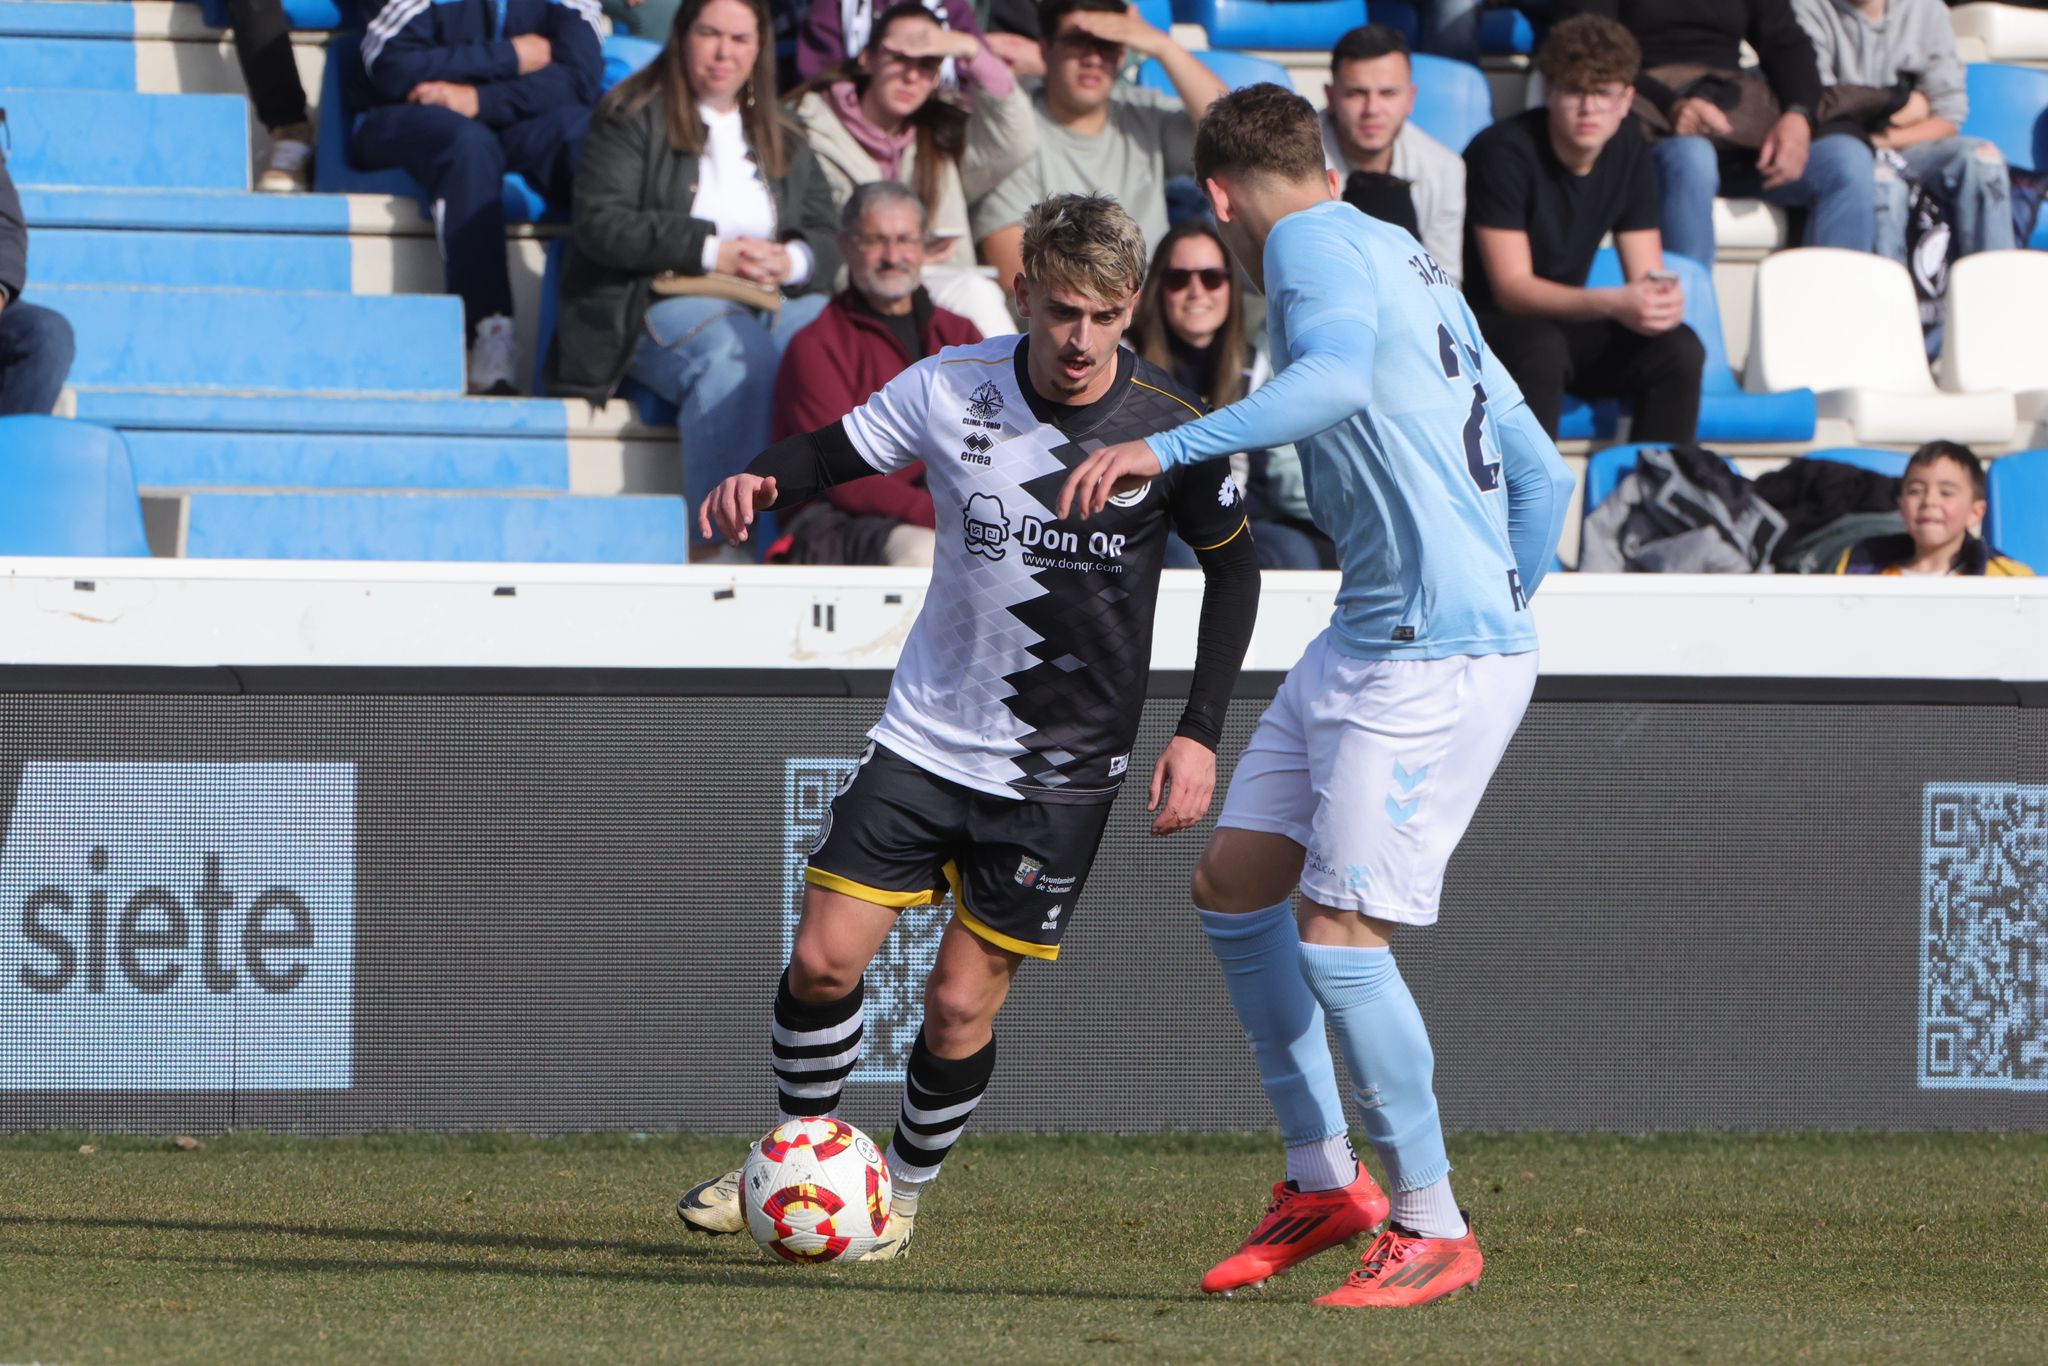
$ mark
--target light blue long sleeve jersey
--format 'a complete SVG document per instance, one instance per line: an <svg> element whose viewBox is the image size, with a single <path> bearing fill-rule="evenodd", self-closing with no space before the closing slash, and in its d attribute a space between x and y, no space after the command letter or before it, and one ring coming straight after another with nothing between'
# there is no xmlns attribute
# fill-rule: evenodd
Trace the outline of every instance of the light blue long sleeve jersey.
<svg viewBox="0 0 2048 1366"><path fill-rule="evenodd" d="M1516 382L1487 348L1458 288L1409 233L1333 200L1285 217L1273 229L1263 252L1272 358L1282 368L1270 382L1223 410L1148 439L1165 466L1293 442L1299 447L1310 514L1336 545L1342 575L1331 638L1341 652L1362 659L1421 659L1528 652L1538 645L1527 602L1551 564L1575 480L1528 409Z"/></svg>

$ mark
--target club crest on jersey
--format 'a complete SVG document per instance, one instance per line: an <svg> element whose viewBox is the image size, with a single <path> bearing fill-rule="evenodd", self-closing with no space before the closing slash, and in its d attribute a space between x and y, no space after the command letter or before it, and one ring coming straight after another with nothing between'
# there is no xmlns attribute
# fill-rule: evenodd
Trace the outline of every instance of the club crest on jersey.
<svg viewBox="0 0 2048 1366"><path fill-rule="evenodd" d="M993 463L988 453L994 444L991 438L980 431L970 433L963 443L966 448L960 454L960 460L964 463L970 463L987 466Z"/></svg>
<svg viewBox="0 0 2048 1366"><path fill-rule="evenodd" d="M971 495L963 513L963 526L967 551L993 561L1001 561L1006 555L1005 545L1011 535L1001 500L992 495L977 493Z"/></svg>
<svg viewBox="0 0 2048 1366"><path fill-rule="evenodd" d="M993 419L1004 410L1005 401L1001 391L993 382L984 382L970 394L967 404L967 411L972 418L984 422Z"/></svg>
<svg viewBox="0 0 2048 1366"><path fill-rule="evenodd" d="M1242 494L1234 478L1227 474L1223 478L1218 491L1217 498L1220 506L1227 509L1239 504L1242 499Z"/></svg>
<svg viewBox="0 0 2048 1366"><path fill-rule="evenodd" d="M1152 485L1149 480L1126 492L1112 495L1108 500L1110 505L1122 508L1134 507L1146 497Z"/></svg>
<svg viewBox="0 0 2048 1366"><path fill-rule="evenodd" d="M1044 869L1044 863L1027 855L1021 857L1013 879L1019 885L1028 889L1037 886Z"/></svg>

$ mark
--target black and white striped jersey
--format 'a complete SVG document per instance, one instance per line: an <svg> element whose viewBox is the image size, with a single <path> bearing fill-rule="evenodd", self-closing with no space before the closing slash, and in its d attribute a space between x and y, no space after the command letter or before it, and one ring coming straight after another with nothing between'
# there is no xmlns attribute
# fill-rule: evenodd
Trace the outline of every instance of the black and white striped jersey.
<svg viewBox="0 0 2048 1366"><path fill-rule="evenodd" d="M1069 470L1101 446L1146 437L1201 415L1195 400L1156 367L1121 349L1115 383L1103 399L1078 408L1050 403L1032 389L1026 369L1026 337L1008 336L945 350L908 368L843 420L842 427L865 463L885 474L922 459L934 504L936 545L930 591L901 653L884 716L870 737L933 773L986 793L1047 801L1088 802L1112 799L1126 771L1146 692L1158 579L1169 528L1198 550L1226 543L1246 529L1240 493L1221 459L1170 472L1123 496L1090 521L1055 519L1054 506Z"/></svg>

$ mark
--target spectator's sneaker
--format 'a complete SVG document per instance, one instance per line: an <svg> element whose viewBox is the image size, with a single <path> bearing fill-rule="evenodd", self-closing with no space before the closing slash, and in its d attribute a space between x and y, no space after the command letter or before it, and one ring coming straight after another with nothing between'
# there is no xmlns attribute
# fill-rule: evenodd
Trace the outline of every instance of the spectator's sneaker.
<svg viewBox="0 0 2048 1366"><path fill-rule="evenodd" d="M1351 1274L1338 1289L1315 1300L1318 1305L1341 1307L1412 1307L1462 1294L1478 1286L1484 1262L1468 1214L1462 1211L1468 1225L1464 1236L1454 1239L1428 1239L1398 1224L1390 1224L1363 1256L1360 1268Z"/></svg>
<svg viewBox="0 0 2048 1366"><path fill-rule="evenodd" d="M893 1198L888 1220L877 1244L857 1259L861 1261L893 1260L907 1258L917 1215L918 1196L899 1196Z"/></svg>
<svg viewBox="0 0 2048 1366"><path fill-rule="evenodd" d="M1314 1255L1376 1228L1388 1215L1391 1203L1362 1165L1353 1184L1326 1191L1302 1192L1289 1180L1275 1185L1273 1200L1262 1219L1235 1254L1213 1267L1202 1279L1201 1288L1207 1294L1228 1294L1239 1288L1256 1287Z"/></svg>
<svg viewBox="0 0 2048 1366"><path fill-rule="evenodd" d="M506 396L518 393L514 377L517 367L517 348L512 318L502 315L492 315L479 322L468 360L468 391L474 395Z"/></svg>
<svg viewBox="0 0 2048 1366"><path fill-rule="evenodd" d="M733 1170L692 1187L678 1200L676 1210L679 1218L689 1227L708 1234L719 1235L738 1233L746 1227L740 1196L742 1169Z"/></svg>
<svg viewBox="0 0 2048 1366"><path fill-rule="evenodd" d="M302 123L273 130L268 163L258 177L256 187L259 191L273 193L302 193L309 189L313 147L313 130L309 123Z"/></svg>

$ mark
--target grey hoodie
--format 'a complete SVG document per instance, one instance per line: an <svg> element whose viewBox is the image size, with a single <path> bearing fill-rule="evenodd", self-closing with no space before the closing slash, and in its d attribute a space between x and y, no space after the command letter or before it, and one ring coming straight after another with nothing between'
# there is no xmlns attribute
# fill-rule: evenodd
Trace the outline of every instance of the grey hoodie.
<svg viewBox="0 0 2048 1366"><path fill-rule="evenodd" d="M1889 87L1904 78L1929 101L1933 115L1961 126L1968 114L1964 68L1959 59L1947 9L1941 0L1888 0L1883 18L1873 23L1864 17L1854 0L1791 0L1798 21L1812 40L1823 85Z"/></svg>

